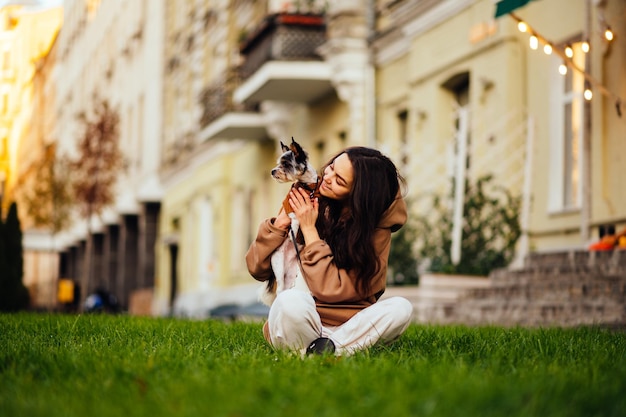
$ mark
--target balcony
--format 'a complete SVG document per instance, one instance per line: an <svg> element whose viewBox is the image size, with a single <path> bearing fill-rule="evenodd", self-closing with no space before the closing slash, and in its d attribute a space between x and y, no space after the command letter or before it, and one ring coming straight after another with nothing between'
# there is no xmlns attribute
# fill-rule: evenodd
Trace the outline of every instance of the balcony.
<svg viewBox="0 0 626 417"><path fill-rule="evenodd" d="M248 37L241 47L241 53L245 59L240 71L244 82L234 93L234 100L239 103L256 103L267 100L307 103L314 102L331 92L333 87L330 82L330 69L317 52L317 48L326 42L326 28L323 15L281 13L267 16L259 28Z"/></svg>
<svg viewBox="0 0 626 417"><path fill-rule="evenodd" d="M233 92L241 83L240 68L230 68L222 79L206 87L201 93L199 99L202 109L202 114L200 118L200 142L216 138L229 139L250 139L255 140L262 139L267 136L262 115L258 113L256 104L236 103L233 99Z"/></svg>

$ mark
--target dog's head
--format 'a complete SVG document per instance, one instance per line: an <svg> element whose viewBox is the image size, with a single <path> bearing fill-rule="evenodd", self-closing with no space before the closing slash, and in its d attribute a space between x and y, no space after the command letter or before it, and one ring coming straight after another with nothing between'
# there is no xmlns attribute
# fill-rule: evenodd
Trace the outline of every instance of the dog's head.
<svg viewBox="0 0 626 417"><path fill-rule="evenodd" d="M300 180L303 175L307 172L308 162L308 155L297 142L295 142L292 136L292 142L288 147L281 141L281 148L283 152L277 161L277 165L271 171L271 176L279 182L296 182Z"/></svg>

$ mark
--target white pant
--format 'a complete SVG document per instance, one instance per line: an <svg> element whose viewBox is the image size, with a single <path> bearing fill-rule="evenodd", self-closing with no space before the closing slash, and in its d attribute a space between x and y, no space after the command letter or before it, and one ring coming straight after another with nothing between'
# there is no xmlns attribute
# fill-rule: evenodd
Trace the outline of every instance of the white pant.
<svg viewBox="0 0 626 417"><path fill-rule="evenodd" d="M299 290L291 289L280 293L273 303L269 311L268 322L271 344L277 348L285 348L303 353L311 342L320 337L330 338L336 346L335 355L348 355L373 345L379 341L393 341L403 333L411 322L413 305L407 300L401 297L393 297L382 300L360 311L342 325L336 326L323 326L313 298L310 294Z"/></svg>

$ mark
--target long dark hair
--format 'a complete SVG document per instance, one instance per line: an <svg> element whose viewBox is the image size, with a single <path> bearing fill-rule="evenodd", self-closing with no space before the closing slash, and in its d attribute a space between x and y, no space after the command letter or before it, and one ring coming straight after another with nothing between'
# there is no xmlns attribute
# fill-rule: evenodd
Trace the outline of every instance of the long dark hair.
<svg viewBox="0 0 626 417"><path fill-rule="evenodd" d="M347 199L341 201L324 198L320 198L319 214L316 225L321 238L325 240L332 250L337 267L356 272L357 288L364 296L369 293L372 279L382 268L378 255L374 249L372 239L376 228L383 214L395 199L403 180L392 161L377 150L365 147L350 147L335 155L322 169L322 175L325 168L343 153L347 154L353 168L353 182L351 191Z"/></svg>

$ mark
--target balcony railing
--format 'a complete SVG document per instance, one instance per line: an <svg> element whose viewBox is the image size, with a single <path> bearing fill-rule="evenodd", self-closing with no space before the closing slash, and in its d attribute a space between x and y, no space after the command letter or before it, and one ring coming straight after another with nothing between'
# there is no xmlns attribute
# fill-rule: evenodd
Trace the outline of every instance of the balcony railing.
<svg viewBox="0 0 626 417"><path fill-rule="evenodd" d="M202 129L225 114L230 112L249 111L257 111L256 107L252 105L248 105L241 103L235 103L233 99L233 92L241 84L240 69L233 67L227 71L222 79L204 88L200 94L199 99L202 109L202 114L200 118L200 126Z"/></svg>
<svg viewBox="0 0 626 417"><path fill-rule="evenodd" d="M309 14L297 14L281 13L267 16L262 23L243 43L240 50L245 59L241 67L241 75L244 80L251 76L265 63L272 60L296 61L317 60L323 60L316 51L326 40L326 27L323 15Z"/></svg>

